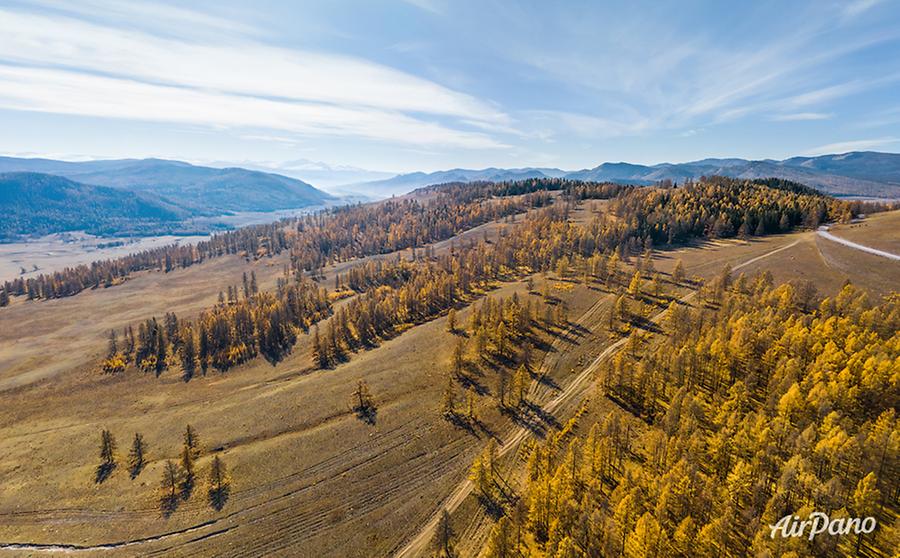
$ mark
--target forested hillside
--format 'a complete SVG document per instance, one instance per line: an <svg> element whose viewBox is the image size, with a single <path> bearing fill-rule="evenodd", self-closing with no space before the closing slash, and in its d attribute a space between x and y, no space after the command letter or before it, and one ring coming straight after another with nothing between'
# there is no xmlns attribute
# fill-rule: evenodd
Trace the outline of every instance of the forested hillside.
<svg viewBox="0 0 900 558"><path fill-rule="evenodd" d="M132 328L110 336L123 335L127 342L125 350L112 344L103 367L108 373L124 372L129 365L159 374L178 361L186 379L209 367L225 370L262 354L275 362L292 349L298 330L305 331L332 312L333 300L358 293L362 296L343 309L321 334L317 330L315 352L323 368L343 359L349 352L374 346L379 340L393 336L404 325L429 320L499 281L521 277L529 273L571 266L594 270L608 267L610 259L640 254L655 245L678 243L696 239L785 232L802 225L813 227L826 220L849 219L858 205L838 201L796 184L779 181L760 183L718 179L679 188L643 188L548 179L506 183L448 184L431 189L437 195L426 202L407 200L341 209L291 222L278 245L290 245L292 273L286 273L275 293L258 293L247 284L223 286L218 305L203 313L196 322L179 322L175 315L166 316L167 327L160 327L155 317L140 325L136 339ZM492 242L471 243L437 258L426 251L412 263L400 262L362 268L344 278L339 277L331 293L307 279L328 263L428 244L488 221L533 209L514 231ZM587 198L612 199L610 207L613 217L599 218L584 226L570 222L567 216L574 201ZM552 191L562 191L562 196L549 207Z"/></svg>
<svg viewBox="0 0 900 558"><path fill-rule="evenodd" d="M0 172L38 172L63 177L86 184L97 185L141 194L148 199L163 199L194 215L215 215L235 211L269 211L318 205L334 198L302 181L280 175L238 168L211 168L178 161L151 159L106 160L78 162L0 157Z"/></svg>
<svg viewBox="0 0 900 558"><path fill-rule="evenodd" d="M55 232L81 230L97 235L114 233L123 234L157 233L176 229L179 221L187 216L187 212L164 199L147 197L130 192L79 183L61 177L45 174L23 172L0 174L0 213L3 217L0 221L0 240L10 239L20 235L41 235Z"/></svg>
<svg viewBox="0 0 900 558"><path fill-rule="evenodd" d="M900 330L900 301L895 297L876 305L851 285L813 307L802 285L772 285L768 276L734 278L726 269L707 290L702 306L684 310L673 302L663 331L637 350L620 352L599 374L600 394L616 402L620 408L593 425L582 425L583 438L552 437L528 452L526 478L520 493L508 493L500 476L484 481L484 497L505 510L492 533L485 555L491 558L519 556L857 556L889 556L897 549L896 515L900 474L898 425ZM770 537L770 526L787 515L804 518L815 510L833 519L874 516L879 523L874 535L850 531L846 537Z"/></svg>

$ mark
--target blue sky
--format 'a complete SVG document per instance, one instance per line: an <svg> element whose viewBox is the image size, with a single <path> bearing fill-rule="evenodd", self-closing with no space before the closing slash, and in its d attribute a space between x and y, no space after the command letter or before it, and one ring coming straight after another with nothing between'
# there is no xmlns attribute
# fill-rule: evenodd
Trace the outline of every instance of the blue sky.
<svg viewBox="0 0 900 558"><path fill-rule="evenodd" d="M677 162L710 157L780 158L854 150L900 151L900 3L891 0L734 2L506 2L453 0L272 2L195 1L184 5L103 0L73 2L8 0L0 4L0 154L77 159L155 156L207 163L227 162L275 168L358 168L394 172L452 168L547 166L576 169L619 160L640 163Z"/></svg>

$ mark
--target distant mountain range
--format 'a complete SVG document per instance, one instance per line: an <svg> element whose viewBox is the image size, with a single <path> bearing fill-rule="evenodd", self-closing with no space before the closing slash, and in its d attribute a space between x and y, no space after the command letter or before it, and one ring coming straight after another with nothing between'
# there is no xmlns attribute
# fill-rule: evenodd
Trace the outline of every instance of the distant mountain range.
<svg viewBox="0 0 900 558"><path fill-rule="evenodd" d="M239 212L264 212L302 208L336 201L335 197L321 191L302 181L276 174L238 168L212 168L176 161L153 159L107 160L80 162L0 157L0 240L67 231L81 230L100 235L151 235L174 232L206 232L228 227L214 218ZM193 220L194 216L208 219Z"/></svg>
<svg viewBox="0 0 900 558"><path fill-rule="evenodd" d="M147 199L152 199L181 208L192 215L214 215L242 211L269 211L300 208L332 201L334 197L302 181L276 174L238 168L215 168L192 165L184 162L155 159L104 160L83 162L70 162L45 159L29 159L0 157L0 173L27 172L61 176L83 184L108 187L143 195Z"/></svg>
<svg viewBox="0 0 900 558"><path fill-rule="evenodd" d="M402 194L423 186L445 182L491 180L496 181L546 177L558 177L594 181L606 181L642 185L649 185L664 180L680 183L703 176L719 175L737 178L758 178L775 177L793 180L837 196L865 196L898 199L900 195L900 154L872 152L852 152L843 154L812 157L796 157L784 160L707 159L679 164L663 163L651 166L626 163L604 163L591 169L568 171L552 168L523 168L505 169L491 168L479 170L457 169L427 173L418 172L398 175L392 178L355 184L344 188L365 193L387 195Z"/></svg>
<svg viewBox="0 0 900 558"><path fill-rule="evenodd" d="M216 217L236 212L264 212L300 208L336 202L337 198L297 179L272 173L236 167L215 168L159 159L133 159L78 162L0 157L0 240L65 231L84 230L97 234L158 234L166 232L200 232L226 227ZM604 163L591 169L568 171L552 168L517 168L457 169L428 173L418 172L344 186L340 190L382 197L409 192L424 186L448 182L505 181L543 177L553 177L647 185L667 180L679 183L704 176L719 175L746 179L776 177L796 181L834 195L900 199L900 153L854 152L845 154L790 158L785 160L708 159L680 164L664 163L650 166L625 163Z"/></svg>

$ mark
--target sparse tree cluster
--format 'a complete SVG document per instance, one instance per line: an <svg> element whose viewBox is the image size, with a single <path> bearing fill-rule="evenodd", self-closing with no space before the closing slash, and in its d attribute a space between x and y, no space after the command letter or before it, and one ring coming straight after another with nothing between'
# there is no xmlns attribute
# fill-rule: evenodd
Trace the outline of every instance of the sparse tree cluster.
<svg viewBox="0 0 900 558"><path fill-rule="evenodd" d="M173 514L181 502L190 499L197 481L197 461L201 455L200 439L195 429L188 424L183 435L183 444L177 464L171 460L166 460L163 465L158 503L161 511L165 516ZM208 482L208 490L207 494L209 503L217 511L223 508L229 497L231 481L224 463L219 456L214 456L210 464L207 476ZM117 447L115 439L109 430L104 429L101 433L99 454L100 462L96 470L94 479L96 483L104 483L118 466ZM128 456L128 469L131 480L137 478L148 464L148 446L142 434L136 432Z"/></svg>

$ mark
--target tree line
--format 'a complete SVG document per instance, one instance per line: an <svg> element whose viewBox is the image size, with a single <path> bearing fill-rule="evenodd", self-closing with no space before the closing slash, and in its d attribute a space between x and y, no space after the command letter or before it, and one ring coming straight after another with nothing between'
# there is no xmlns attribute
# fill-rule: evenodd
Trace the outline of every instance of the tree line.
<svg viewBox="0 0 900 558"><path fill-rule="evenodd" d="M227 255L242 254L249 258L257 258L279 254L289 246L282 222L262 225L254 225L214 235L210 239L187 245L174 244L141 251L118 258L98 261L28 278L19 277L5 282L0 292L0 302L11 296L25 296L28 300L61 298L77 294L87 289L110 287L120 282L135 272L151 270L169 272L177 268L186 268L210 259Z"/></svg>

